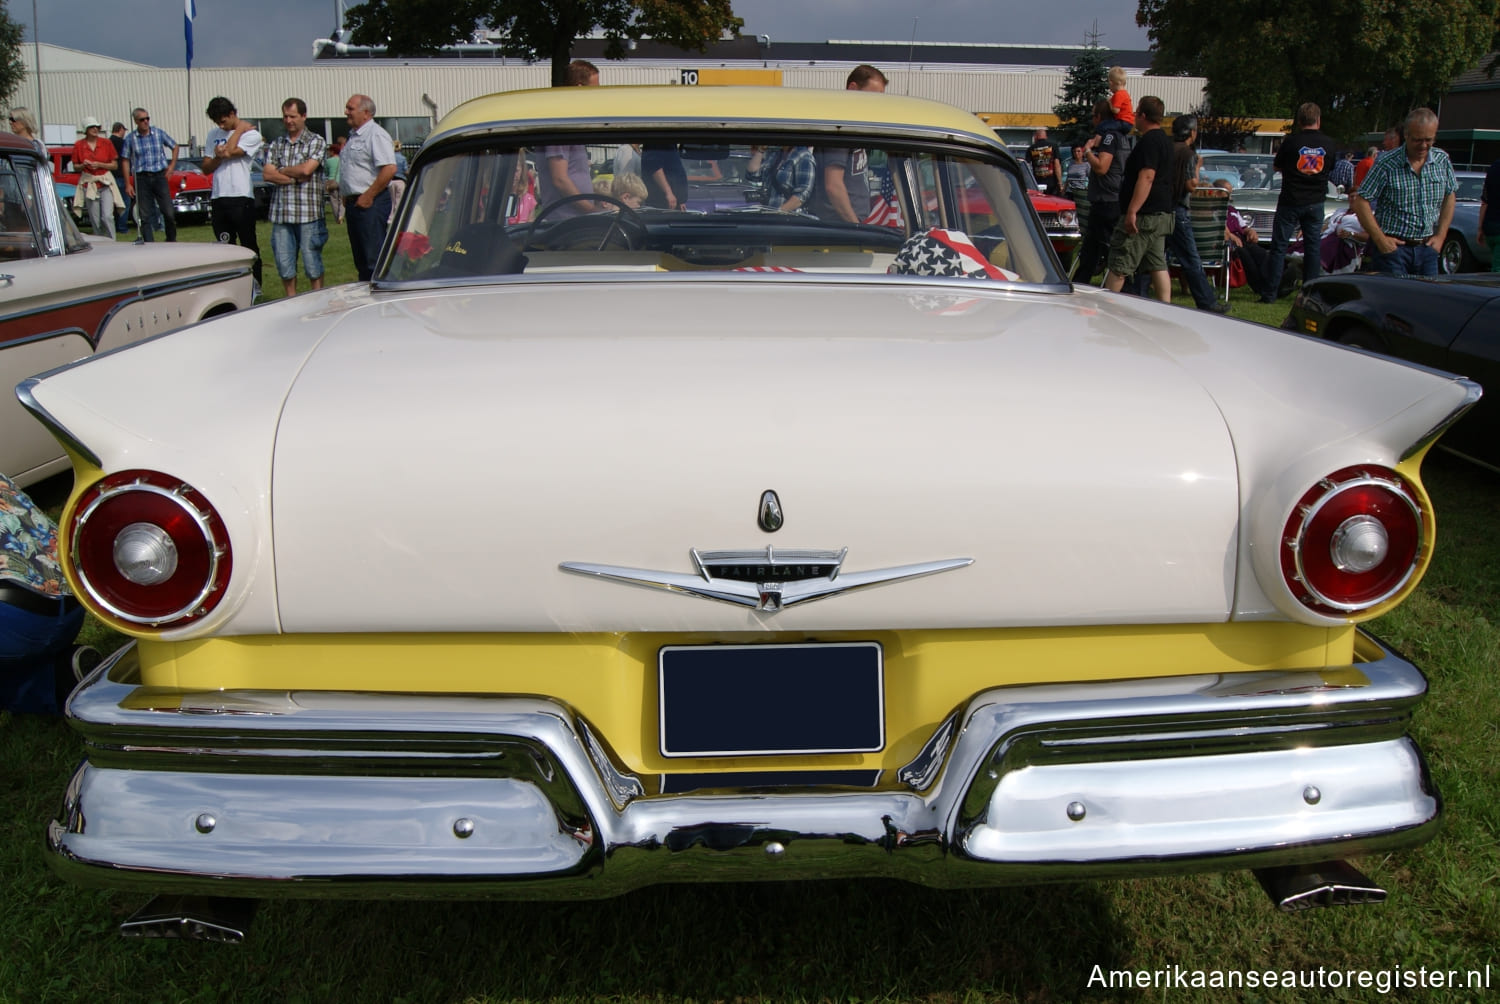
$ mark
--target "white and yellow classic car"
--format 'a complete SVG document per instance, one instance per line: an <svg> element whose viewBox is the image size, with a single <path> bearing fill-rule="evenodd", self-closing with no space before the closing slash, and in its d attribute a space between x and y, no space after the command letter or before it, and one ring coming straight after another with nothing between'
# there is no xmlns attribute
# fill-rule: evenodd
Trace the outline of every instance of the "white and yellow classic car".
<svg viewBox="0 0 1500 1004"><path fill-rule="evenodd" d="M138 246L83 236L55 193L50 163L38 156L29 142L7 133L0 134L0 385L10 388L29 376L252 304L251 253L242 248L203 243ZM0 471L22 486L68 469L69 461L56 441L8 394L0 406ZM170 370L138 377L137 390L149 393L159 380L170 380Z"/></svg>
<svg viewBox="0 0 1500 1004"><path fill-rule="evenodd" d="M447 115L421 153L373 282L329 289L216 320L26 382L19 396L72 454L77 483L62 518L71 583L94 614L135 638L82 684L68 710L88 749L49 833L52 864L70 880L172 894L131 926L139 933L236 937L218 897L605 896L654 882L889 876L942 887L1250 867L1285 908L1383 897L1344 857L1419 844L1435 833L1441 806L1407 726L1427 687L1421 672L1359 628L1413 591L1434 554L1434 514L1418 472L1425 451L1480 393L1471 382L1308 338L1067 283L1011 156L978 118L937 103L886 95L770 89L619 87L515 93L471 101ZM678 159L721 162L719 177L672 192L615 175L610 196L590 190L628 143L672 185ZM826 206L837 179L856 218Z"/></svg>

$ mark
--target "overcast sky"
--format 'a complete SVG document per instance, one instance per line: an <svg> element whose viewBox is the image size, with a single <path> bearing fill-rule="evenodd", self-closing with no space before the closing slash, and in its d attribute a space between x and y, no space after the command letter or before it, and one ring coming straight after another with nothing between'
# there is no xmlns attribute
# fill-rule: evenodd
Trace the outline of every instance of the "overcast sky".
<svg viewBox="0 0 1500 1004"><path fill-rule="evenodd" d="M924 5L892 0L736 0L734 7L748 34L769 34L774 41L881 40L915 40L1084 45L1086 32L1097 22L1101 46L1118 49L1147 49L1146 34L1133 23L1137 0L930 0ZM152 65L172 67L184 65L183 0L4 0L13 18L26 26L26 42L32 41L33 8L38 12L41 41ZM194 34L194 66L297 66L311 63L313 39L328 36L336 26L336 0L198 0Z"/></svg>

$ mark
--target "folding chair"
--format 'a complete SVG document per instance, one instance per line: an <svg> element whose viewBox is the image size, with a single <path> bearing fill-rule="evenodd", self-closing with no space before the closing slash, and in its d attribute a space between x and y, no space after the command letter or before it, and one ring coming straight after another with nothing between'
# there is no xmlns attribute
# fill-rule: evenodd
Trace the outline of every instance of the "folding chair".
<svg viewBox="0 0 1500 1004"><path fill-rule="evenodd" d="M1226 233L1229 193L1216 187L1199 187L1189 196L1189 212L1195 244L1206 275L1217 285L1217 280L1222 279L1224 302L1228 302L1230 283L1230 262Z"/></svg>

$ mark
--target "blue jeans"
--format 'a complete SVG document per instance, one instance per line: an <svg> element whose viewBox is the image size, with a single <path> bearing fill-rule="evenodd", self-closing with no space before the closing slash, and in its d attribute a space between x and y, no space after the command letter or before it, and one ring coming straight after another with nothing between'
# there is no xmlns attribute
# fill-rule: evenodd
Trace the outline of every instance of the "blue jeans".
<svg viewBox="0 0 1500 1004"><path fill-rule="evenodd" d="M158 220L164 222L167 242L175 242L177 238L175 210L169 190L169 181L165 172L139 172L135 176L136 199L140 213L141 223L140 237L146 242L154 242L154 228Z"/></svg>
<svg viewBox="0 0 1500 1004"><path fill-rule="evenodd" d="M1181 264L1180 273L1187 286L1196 306L1200 309L1209 309L1216 301L1216 294L1204 271L1194 237L1190 215L1187 207L1179 205L1174 209L1175 223L1173 230L1166 238L1167 251L1176 257Z"/></svg>
<svg viewBox="0 0 1500 1004"><path fill-rule="evenodd" d="M1367 258L1371 268L1378 273L1396 276L1438 276L1438 253L1429 246L1424 244L1415 246L1399 246L1389 254L1374 253Z"/></svg>
<svg viewBox="0 0 1500 1004"><path fill-rule="evenodd" d="M17 712L59 714L56 681L60 672L72 673L67 663L73 643L82 625L84 616L83 608L70 598L66 602L58 601L56 614L39 614L0 601L0 707Z"/></svg>
<svg viewBox="0 0 1500 1004"><path fill-rule="evenodd" d="M345 200L346 214L346 224L359 281L368 281L372 278L387 231L387 222L391 212L391 199L388 191L383 190L375 199L369 209L361 209L353 198Z"/></svg>
<svg viewBox="0 0 1500 1004"><path fill-rule="evenodd" d="M115 176L118 188L121 194L122 204L116 207L116 229L120 234L130 229L133 201L127 193L123 174L116 173Z"/></svg>
<svg viewBox="0 0 1500 1004"><path fill-rule="evenodd" d="M307 222L299 223L272 223L272 248L278 274L285 282L296 278L297 258L300 250L303 267L309 279L320 279L324 273L321 251L328 239L326 224L323 219L319 218Z"/></svg>
<svg viewBox="0 0 1500 1004"><path fill-rule="evenodd" d="M1321 234L1324 216L1324 204L1320 202L1295 207L1278 205L1273 224L1273 244L1268 265L1267 289L1273 298L1278 295L1285 262L1285 255L1294 233L1300 227L1304 237L1303 258L1303 283L1316 279L1321 271Z"/></svg>

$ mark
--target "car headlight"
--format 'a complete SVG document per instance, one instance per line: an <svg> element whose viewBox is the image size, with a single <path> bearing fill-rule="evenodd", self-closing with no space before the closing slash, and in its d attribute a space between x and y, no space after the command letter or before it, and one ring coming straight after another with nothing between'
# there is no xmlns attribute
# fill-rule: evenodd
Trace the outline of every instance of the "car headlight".
<svg viewBox="0 0 1500 1004"><path fill-rule="evenodd" d="M1076 211L1064 210L1057 214L1058 223L1063 227L1072 228L1077 226L1077 216Z"/></svg>

